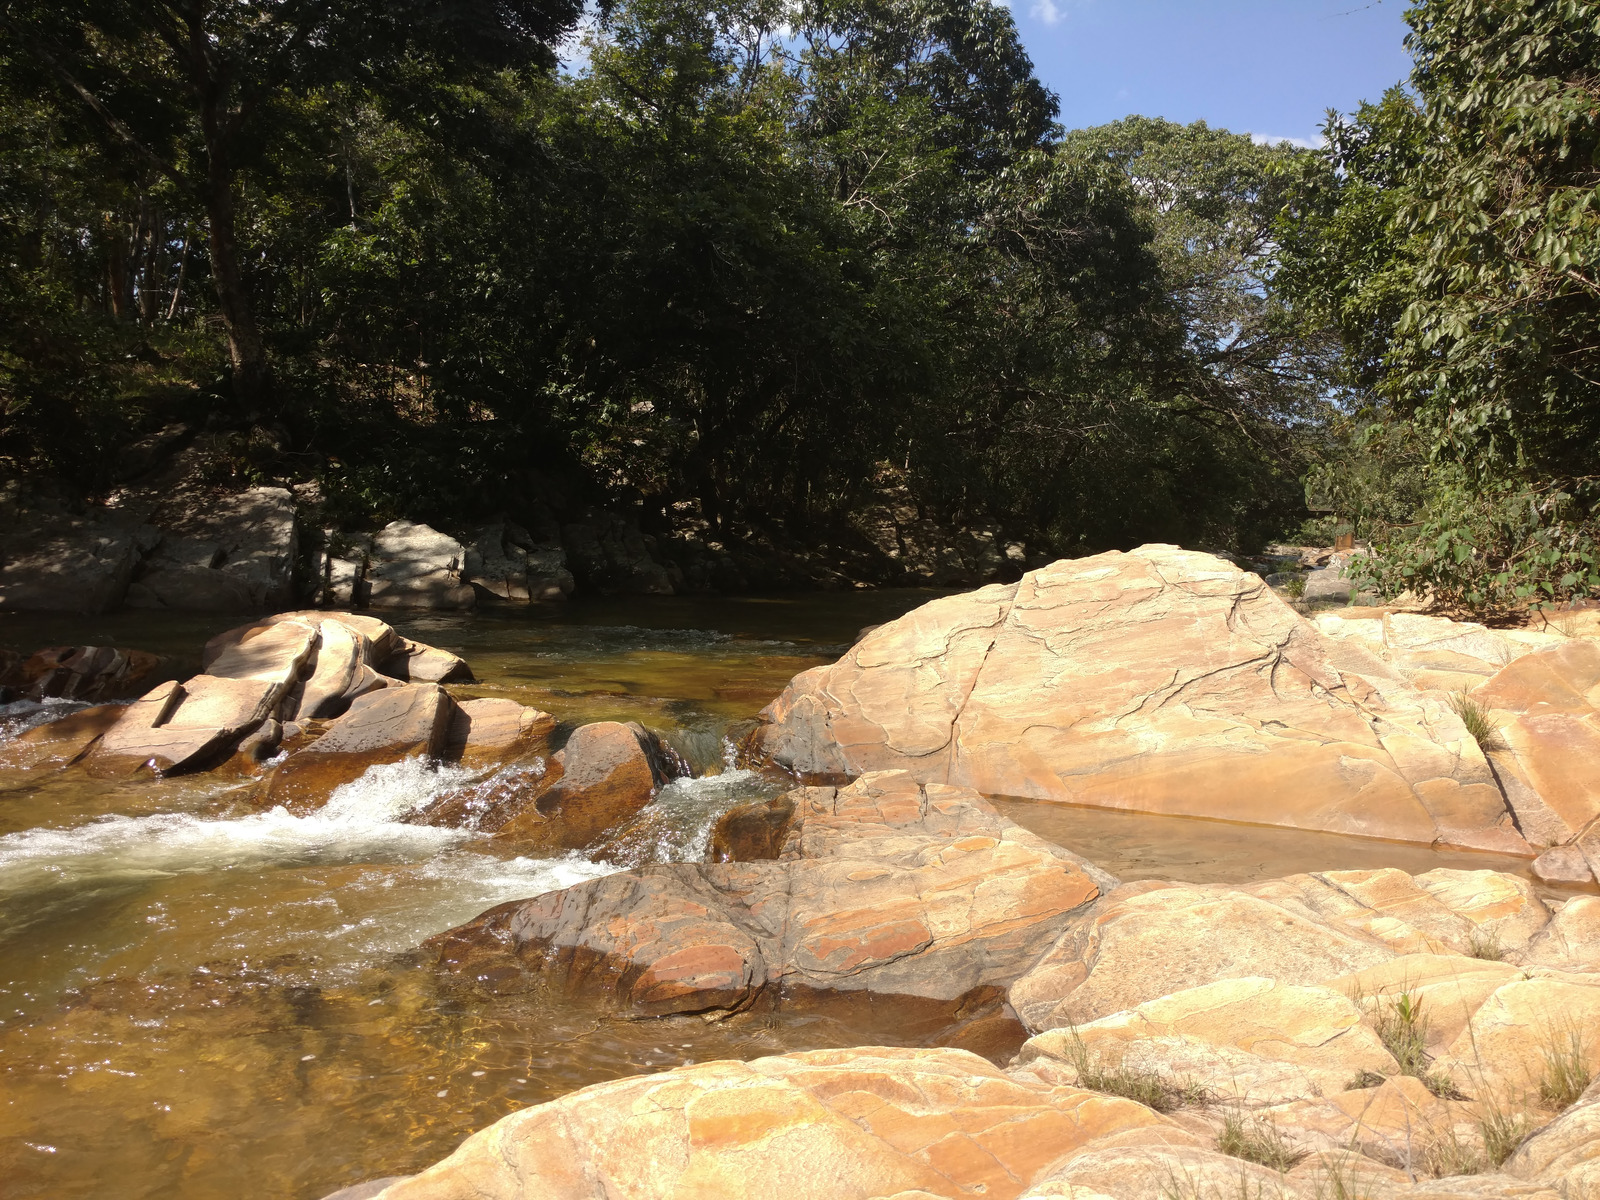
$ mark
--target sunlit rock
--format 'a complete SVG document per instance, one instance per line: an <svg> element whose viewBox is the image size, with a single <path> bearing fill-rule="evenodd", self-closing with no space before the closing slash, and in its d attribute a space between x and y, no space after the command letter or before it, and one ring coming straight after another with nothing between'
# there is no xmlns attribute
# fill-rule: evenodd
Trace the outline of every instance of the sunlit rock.
<svg viewBox="0 0 1600 1200"><path fill-rule="evenodd" d="M476 594L463 578L466 551L459 541L424 524L401 520L392 522L372 538L371 558L366 573L369 605L376 608L419 608L464 609L474 606Z"/></svg>
<svg viewBox="0 0 1600 1200"><path fill-rule="evenodd" d="M0 770L44 770L60 768L78 761L93 747L104 733L115 725L127 710L126 705L102 705L73 712L27 730L0 745Z"/></svg>
<svg viewBox="0 0 1600 1200"><path fill-rule="evenodd" d="M395 685L356 698L345 715L332 723L322 735L278 765L267 779L264 790L266 803L302 812L321 806L338 786L357 779L371 766L417 756L437 757L445 745L454 706L448 695L435 684Z"/></svg>
<svg viewBox="0 0 1600 1200"><path fill-rule="evenodd" d="M1109 878L1008 821L968 789L918 785L905 772L868 775L848 789L812 788L794 792L795 824L777 861L666 864L642 868L496 909L432 941L443 971L495 992L540 991L581 995L624 1013L653 1014L743 1007L765 991L768 1002L781 1004L807 993L833 993L918 998L950 1006L979 989L1002 987L1023 972L1074 911L1087 904Z"/></svg>
<svg viewBox="0 0 1600 1200"><path fill-rule="evenodd" d="M763 714L753 748L801 774L828 776L899 767L926 781L969 786L985 793L1374 836L1406 841L1529 854L1487 762L1444 696L1423 693L1354 642L1323 637L1258 579L1213 556L1155 545L1052 564L1010 584L934 601L869 633L837 663L802 673Z"/></svg>
<svg viewBox="0 0 1600 1200"><path fill-rule="evenodd" d="M1162 1128L1185 1137L1171 1122L1130 1101L1073 1089L1019 1083L979 1057L959 1050L865 1048L808 1052L742 1062L713 1063L587 1087L559 1100L515 1113L469 1139L448 1159L379 1193L385 1200L499 1200L536 1196L543 1200L654 1200L660 1197L741 1197L750 1200L789 1200L806 1195L851 1200L900 1195L1014 1197L1058 1159L1115 1131Z"/></svg>

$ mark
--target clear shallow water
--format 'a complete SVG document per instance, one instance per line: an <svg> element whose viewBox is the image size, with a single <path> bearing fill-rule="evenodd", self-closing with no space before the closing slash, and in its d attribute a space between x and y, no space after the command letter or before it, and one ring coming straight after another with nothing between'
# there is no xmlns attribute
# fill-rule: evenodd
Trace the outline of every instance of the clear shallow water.
<svg viewBox="0 0 1600 1200"><path fill-rule="evenodd" d="M916 1034L878 1017L746 1014L713 1026L696 1019L625 1022L514 999L467 1007L438 989L415 953L422 940L494 906L635 863L699 858L717 814L736 802L777 792L776 782L738 770L676 782L591 856L535 857L471 832L405 824L403 815L463 776L410 762L372 772L308 818L253 808L251 780L196 777L141 784L95 782L71 770L42 778L0 774L0 1196L314 1198L363 1178L415 1170L443 1156L465 1135L515 1109L596 1081L682 1063L832 1045L909 1042ZM794 673L837 656L861 627L894 617L933 594L883 592L777 598L621 600L525 615L428 616L394 621L407 634L463 654L480 682L451 688L460 696L503 695L545 708L565 722L635 719L665 734L701 771L725 768L723 733L770 701ZM1003 800L1008 816L1124 875L1231 882L1326 867L1526 864L1285 831ZM164 654L167 675L193 673L202 643L236 619L121 613L106 618L0 617L0 645L26 650L60 642L112 644ZM0 710L0 737L11 736L38 713Z"/></svg>

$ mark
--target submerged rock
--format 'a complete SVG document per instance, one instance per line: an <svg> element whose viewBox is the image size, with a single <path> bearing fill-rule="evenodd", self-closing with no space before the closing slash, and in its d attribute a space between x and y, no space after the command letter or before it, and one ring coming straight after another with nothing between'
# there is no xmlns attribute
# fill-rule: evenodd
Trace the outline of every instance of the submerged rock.
<svg viewBox="0 0 1600 1200"><path fill-rule="evenodd" d="M903 771L868 775L848 789L814 788L794 792L795 820L777 861L657 865L606 877L523 902L502 906L431 941L443 971L494 992L542 991L576 995L621 1012L642 1015L741 1008L765 994L771 1004L805 1003L812 994L836 993L930 1001L951 1013L972 993L1004 986L1026 970L1044 944L1111 879L1001 817L970 790L918 784Z"/></svg>
<svg viewBox="0 0 1600 1200"><path fill-rule="evenodd" d="M1488 763L1444 696L1422 692L1353 641L1324 637L1255 577L1217 558L1162 545L1053 563L1019 582L939 599L869 633L837 663L802 673L762 715L753 749L802 775L835 776L884 769L908 769L920 780L975 788L980 792L1371 836L1529 855Z"/></svg>

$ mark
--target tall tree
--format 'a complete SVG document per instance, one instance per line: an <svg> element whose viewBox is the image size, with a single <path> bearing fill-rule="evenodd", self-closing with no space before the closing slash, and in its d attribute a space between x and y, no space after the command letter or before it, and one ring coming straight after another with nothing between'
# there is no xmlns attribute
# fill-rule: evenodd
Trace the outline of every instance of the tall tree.
<svg viewBox="0 0 1600 1200"><path fill-rule="evenodd" d="M281 0L257 5L230 0L84 0L67 6L43 0L8 0L0 10L0 29L13 45L12 62L33 60L40 75L91 112L129 170L157 173L196 201L205 215L212 280L227 334L237 393L248 407L260 404L269 378L266 348L254 308L237 221L241 174L267 164L295 124L292 110L299 95L344 83L383 88L406 58L421 54L454 66L499 66L552 60L551 44L575 24L581 0L402 0L377 6L354 0Z"/></svg>

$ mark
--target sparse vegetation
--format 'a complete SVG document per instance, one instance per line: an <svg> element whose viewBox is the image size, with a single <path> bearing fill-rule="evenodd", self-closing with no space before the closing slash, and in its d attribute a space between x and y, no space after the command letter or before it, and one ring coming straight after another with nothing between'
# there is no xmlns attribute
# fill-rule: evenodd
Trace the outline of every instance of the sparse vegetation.
<svg viewBox="0 0 1600 1200"><path fill-rule="evenodd" d="M1477 1125L1483 1144L1483 1156L1489 1169L1498 1169L1512 1154L1531 1130L1531 1122L1524 1114L1510 1112L1501 1108L1498 1103L1486 1103Z"/></svg>
<svg viewBox="0 0 1600 1200"><path fill-rule="evenodd" d="M1503 744L1498 729L1493 723L1488 710L1462 689L1451 697L1451 707L1481 749L1485 751L1501 748Z"/></svg>
<svg viewBox="0 0 1600 1200"><path fill-rule="evenodd" d="M1422 1010L1422 1002L1406 991L1388 1002L1379 999L1374 1014L1374 1030L1381 1041L1398 1063L1402 1074L1421 1077L1431 1059L1425 1048L1428 1020Z"/></svg>
<svg viewBox="0 0 1600 1200"><path fill-rule="evenodd" d="M1346 1090L1356 1090L1380 1086L1384 1083L1387 1077L1380 1073L1368 1070L1360 1070L1346 1086Z"/></svg>
<svg viewBox="0 0 1600 1200"><path fill-rule="evenodd" d="M1161 1183L1161 1200L1280 1200L1282 1193L1277 1190L1269 1193L1260 1181L1251 1179L1242 1165L1237 1179L1230 1183L1207 1186L1186 1171L1181 1178L1169 1169L1166 1179Z"/></svg>
<svg viewBox="0 0 1600 1200"><path fill-rule="evenodd" d="M1586 1059L1583 1034L1574 1024L1561 1031L1552 1031L1542 1051L1545 1068L1539 1091L1540 1100L1552 1108L1559 1110L1572 1105L1591 1083L1593 1076Z"/></svg>
<svg viewBox="0 0 1600 1200"><path fill-rule="evenodd" d="M1211 1098L1207 1090L1189 1081L1178 1081L1157 1072L1122 1064L1107 1066L1093 1059L1074 1029L1067 1051L1078 1078L1078 1086L1094 1091L1129 1099L1162 1113L1209 1103Z"/></svg>
<svg viewBox="0 0 1600 1200"><path fill-rule="evenodd" d="M1502 961L1504 957L1504 950L1496 933L1475 928L1469 934L1469 955L1474 958L1489 961Z"/></svg>
<svg viewBox="0 0 1600 1200"><path fill-rule="evenodd" d="M1314 1175L1313 1182L1315 1200L1374 1200L1367 1183L1360 1179L1354 1155L1347 1155L1325 1164L1325 1168Z"/></svg>
<svg viewBox="0 0 1600 1200"><path fill-rule="evenodd" d="M1259 1119L1248 1119L1239 1113L1230 1113L1225 1117L1223 1128L1218 1137L1218 1149L1223 1153L1286 1173L1307 1156L1308 1151L1295 1147L1271 1121Z"/></svg>

